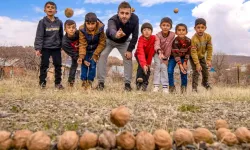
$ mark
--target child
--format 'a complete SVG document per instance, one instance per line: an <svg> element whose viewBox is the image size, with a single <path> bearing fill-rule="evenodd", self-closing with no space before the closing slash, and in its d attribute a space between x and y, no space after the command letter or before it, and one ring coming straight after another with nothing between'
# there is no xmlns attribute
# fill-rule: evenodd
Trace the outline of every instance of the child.
<svg viewBox="0 0 250 150"><path fill-rule="evenodd" d="M139 90L142 88L143 91L146 91L148 85L148 81L150 74L150 67L155 51L154 49L155 37L156 36L152 35L153 29L152 25L149 23L144 23L141 27L142 36L140 36L138 43L136 52L135 53L135 57L138 63L137 75L136 76L136 82L137 90Z"/></svg>
<svg viewBox="0 0 250 150"><path fill-rule="evenodd" d="M179 65L181 77L181 93L182 93L186 92L187 82L187 63L189 58L191 45L191 40L187 37L186 36L188 31L187 30L187 26L184 24L181 23L177 25L175 29L175 32L177 36L174 40L172 46L172 50L171 55L169 59L168 68L169 87L170 94L171 92L172 94L175 90L174 79L174 69L176 65L176 63Z"/></svg>
<svg viewBox="0 0 250 150"><path fill-rule="evenodd" d="M106 37L104 31L104 25L97 17L95 13L89 12L91 13L86 14L85 18L85 22L84 25L80 26L79 31L80 29L79 36L79 56L78 63L81 64L81 74L82 86L86 89L87 89L92 86L92 82L93 82L96 75L96 62L98 61L99 55L103 50L105 48L106 42Z"/></svg>
<svg viewBox="0 0 250 150"><path fill-rule="evenodd" d="M193 91L197 92L198 80L200 71L202 74L202 86L204 86L207 90L211 89L211 87L208 82L208 75L209 77L208 66L209 68L211 67L212 55L213 50L212 43L212 39L210 35L206 33L205 32L206 28L206 23L205 19L201 18L199 18L195 20L195 26L194 28L196 32L193 36L191 40L191 57L190 61L192 68L193 72L192 81L192 87ZM206 59L205 57L206 54Z"/></svg>
<svg viewBox="0 0 250 150"><path fill-rule="evenodd" d="M53 62L53 64L55 68L55 87L58 89L62 89L64 88L61 83L61 73L62 75L61 66L61 60L62 62L61 53L61 48L63 33L63 25L62 21L58 18L53 15L55 15L57 11L57 7L55 3L50 1L49 1L45 4L44 8L44 12L48 15L47 16L40 20L37 28L35 41L34 46L36 51L36 55L41 57L40 74L39 78L40 78L39 84L41 88L45 88L46 84L47 70L49 66L49 60L50 56L52 56Z"/></svg>
<svg viewBox="0 0 250 150"><path fill-rule="evenodd" d="M66 22L64 24L64 29L66 33L63 38L62 43L62 47L65 52L71 57L72 62L69 74L68 83L70 87L73 87L75 80L75 76L78 65L77 62L79 56L78 52L79 53L78 49L79 43L79 32L76 28L76 24L75 21L71 20L66 20Z"/></svg>
<svg viewBox="0 0 250 150"><path fill-rule="evenodd" d="M175 35L175 33L169 30L172 28L172 21L170 18L166 17L162 18L160 26L160 27L162 31L156 34L155 51L157 52L154 57L155 66L154 75L154 80L153 85L154 83L154 87L153 91L158 93L160 84L162 84L164 94L165 93L169 93L168 86L168 81L167 66L169 57L171 53L172 45Z"/></svg>

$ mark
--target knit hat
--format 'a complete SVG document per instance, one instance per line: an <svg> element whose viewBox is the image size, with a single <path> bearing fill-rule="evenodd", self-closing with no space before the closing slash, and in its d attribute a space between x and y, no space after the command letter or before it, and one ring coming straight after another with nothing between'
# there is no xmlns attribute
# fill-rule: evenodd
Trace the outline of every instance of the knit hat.
<svg viewBox="0 0 250 150"><path fill-rule="evenodd" d="M69 20L66 20L64 24L64 28L66 28L66 25L71 25L76 24L74 20L73 20L67 19Z"/></svg>
<svg viewBox="0 0 250 150"><path fill-rule="evenodd" d="M170 24L172 28L172 21L169 17L165 17L161 19L161 23L160 24L162 24L164 22L166 22Z"/></svg>
<svg viewBox="0 0 250 150"><path fill-rule="evenodd" d="M151 24L146 22L147 23L144 23L141 27L141 34L144 28L148 28L151 29L152 33L153 32L153 28Z"/></svg>
<svg viewBox="0 0 250 150"><path fill-rule="evenodd" d="M199 18L195 20L195 26L199 25L200 24L204 24L202 25L206 26L206 20L202 18Z"/></svg>
<svg viewBox="0 0 250 150"><path fill-rule="evenodd" d="M91 12L89 14L88 12L85 16L85 22L97 22L97 17L95 13Z"/></svg>

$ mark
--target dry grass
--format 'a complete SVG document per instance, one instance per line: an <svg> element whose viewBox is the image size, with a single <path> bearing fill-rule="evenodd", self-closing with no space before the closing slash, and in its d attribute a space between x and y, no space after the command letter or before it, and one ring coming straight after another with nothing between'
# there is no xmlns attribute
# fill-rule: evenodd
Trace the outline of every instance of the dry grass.
<svg viewBox="0 0 250 150"><path fill-rule="evenodd" d="M111 124L109 117L110 110L120 105L125 105L130 109L132 116L130 123L122 129L129 130L135 133L142 130L146 130L152 132L158 128L166 129L170 132L181 127L192 129L199 127L205 127L214 132L215 128L214 123L218 118L226 119L229 123L232 129L242 126L250 127L250 87L214 87L212 91L206 91L200 87L199 94L192 93L190 88L187 95L165 95L161 93L145 92L137 92L139 91L127 92L123 92L123 83L119 82L106 84L106 89L100 92L95 90L89 91L83 91L78 82L74 88L67 87L62 91L56 91L51 81L46 90L41 90L37 85L37 79L29 77L1 80L0 83L0 114L3 114L0 118L0 129L11 131L19 129L29 129L33 131L44 130L48 132L51 137L55 137L62 134L66 130L75 130L82 134L87 129L96 132L100 132L105 129L109 129L119 133L118 128Z"/></svg>

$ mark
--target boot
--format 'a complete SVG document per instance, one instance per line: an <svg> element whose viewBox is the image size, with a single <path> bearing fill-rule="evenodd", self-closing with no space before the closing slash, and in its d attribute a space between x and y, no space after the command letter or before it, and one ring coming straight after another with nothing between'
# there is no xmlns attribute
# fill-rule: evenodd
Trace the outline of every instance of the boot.
<svg viewBox="0 0 250 150"><path fill-rule="evenodd" d="M173 94L174 93L176 92L176 87L174 86L169 86L169 92Z"/></svg>
<svg viewBox="0 0 250 150"><path fill-rule="evenodd" d="M186 92L187 87L185 86L181 86L181 94L185 94Z"/></svg>

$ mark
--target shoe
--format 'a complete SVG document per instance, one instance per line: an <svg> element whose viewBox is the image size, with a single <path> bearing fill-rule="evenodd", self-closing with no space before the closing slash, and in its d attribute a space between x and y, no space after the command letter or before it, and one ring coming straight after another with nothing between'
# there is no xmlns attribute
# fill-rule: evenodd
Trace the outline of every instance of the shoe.
<svg viewBox="0 0 250 150"><path fill-rule="evenodd" d="M162 91L163 93L168 94L169 94L169 89L167 88L163 88Z"/></svg>
<svg viewBox="0 0 250 150"><path fill-rule="evenodd" d="M86 87L87 81L86 80L82 80L82 87Z"/></svg>
<svg viewBox="0 0 250 150"><path fill-rule="evenodd" d="M194 92L198 93L197 87L192 87L192 92Z"/></svg>
<svg viewBox="0 0 250 150"><path fill-rule="evenodd" d="M140 83L144 82L143 81L143 78L137 78L137 82Z"/></svg>
<svg viewBox="0 0 250 150"><path fill-rule="evenodd" d="M208 90L211 90L213 88L208 84L210 83L202 83L202 86Z"/></svg>
<svg viewBox="0 0 250 150"><path fill-rule="evenodd" d="M139 90L141 89L142 85L141 83L136 83L136 89Z"/></svg>
<svg viewBox="0 0 250 150"><path fill-rule="evenodd" d="M124 90L127 91L132 91L132 89L130 83L125 83L125 87Z"/></svg>
<svg viewBox="0 0 250 150"><path fill-rule="evenodd" d="M85 88L86 90L90 90L92 87L92 81L88 80L87 80Z"/></svg>
<svg viewBox="0 0 250 150"><path fill-rule="evenodd" d="M147 91L147 85L146 84L142 84L142 91Z"/></svg>
<svg viewBox="0 0 250 150"><path fill-rule="evenodd" d="M68 82L68 86L71 87L75 86L74 85L74 82Z"/></svg>
<svg viewBox="0 0 250 150"><path fill-rule="evenodd" d="M154 86L153 91L154 92L158 92L159 91L159 87L158 86Z"/></svg>
<svg viewBox="0 0 250 150"><path fill-rule="evenodd" d="M42 83L38 86L40 86L40 89L45 89L46 88L46 84L44 83Z"/></svg>
<svg viewBox="0 0 250 150"><path fill-rule="evenodd" d="M104 82L99 82L97 87L95 88L100 91L104 90Z"/></svg>
<svg viewBox="0 0 250 150"><path fill-rule="evenodd" d="M62 84L57 84L56 83L55 88L59 90L63 90L64 88Z"/></svg>
<svg viewBox="0 0 250 150"><path fill-rule="evenodd" d="M181 86L181 94L185 94L186 92L187 87L185 86Z"/></svg>
<svg viewBox="0 0 250 150"><path fill-rule="evenodd" d="M169 93L175 93L176 91L176 87L174 86L169 86Z"/></svg>

